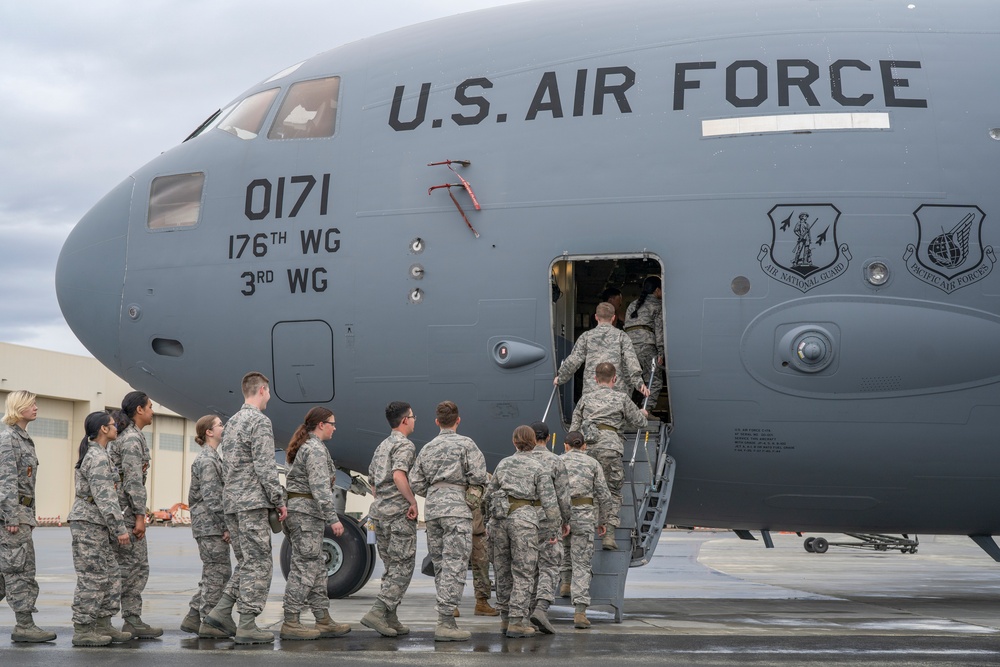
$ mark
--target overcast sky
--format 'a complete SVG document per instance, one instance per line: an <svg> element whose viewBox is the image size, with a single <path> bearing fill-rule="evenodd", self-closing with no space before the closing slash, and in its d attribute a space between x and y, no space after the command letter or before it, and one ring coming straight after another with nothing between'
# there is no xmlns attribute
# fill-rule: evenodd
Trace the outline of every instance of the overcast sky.
<svg viewBox="0 0 1000 667"><path fill-rule="evenodd" d="M0 1L0 274L5 277L0 303L0 341L77 354L88 354L62 319L54 290L54 269L62 243L75 223L105 194L137 168L183 140L207 116L251 86L290 65L345 43L421 21L516 1L510 0L371 0L350 3L337 0L209 0L44 0L32 1Z"/></svg>

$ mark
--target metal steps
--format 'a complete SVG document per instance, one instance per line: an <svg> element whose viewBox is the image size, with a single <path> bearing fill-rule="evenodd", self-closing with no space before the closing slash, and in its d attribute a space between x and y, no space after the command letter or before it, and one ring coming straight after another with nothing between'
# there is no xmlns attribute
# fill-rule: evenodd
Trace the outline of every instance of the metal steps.
<svg viewBox="0 0 1000 667"><path fill-rule="evenodd" d="M618 551L603 551L599 537L595 539L595 551L592 565L591 606L609 606L613 608L616 622L622 622L625 584L629 567L637 567L647 564L653 556L665 521L674 475L675 465L673 459L666 454L669 441L669 424L652 420L646 430L626 434L626 451L623 457L625 481L622 491L623 501L620 513L620 525L615 532ZM556 604L572 604L567 597L556 599Z"/></svg>

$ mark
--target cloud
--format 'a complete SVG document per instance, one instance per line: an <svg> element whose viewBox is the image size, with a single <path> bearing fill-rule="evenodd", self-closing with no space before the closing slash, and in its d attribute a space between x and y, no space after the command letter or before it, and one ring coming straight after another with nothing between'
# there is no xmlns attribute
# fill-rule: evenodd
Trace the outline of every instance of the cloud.
<svg viewBox="0 0 1000 667"><path fill-rule="evenodd" d="M59 249L74 224L105 194L137 168L177 144L213 112L251 86L290 65L344 43L423 20L509 2L504 0L465 0L461 4L439 0L386 0L352 4L315 0L276 4L273 0L142 0L49 1L0 3L0 84L4 102L0 109L0 164L4 164L4 178L0 180L0 247L4 248L4 273L13 279L13 294L4 298L5 316L0 319L0 341L77 353L83 350L62 319L55 296L54 271Z"/></svg>

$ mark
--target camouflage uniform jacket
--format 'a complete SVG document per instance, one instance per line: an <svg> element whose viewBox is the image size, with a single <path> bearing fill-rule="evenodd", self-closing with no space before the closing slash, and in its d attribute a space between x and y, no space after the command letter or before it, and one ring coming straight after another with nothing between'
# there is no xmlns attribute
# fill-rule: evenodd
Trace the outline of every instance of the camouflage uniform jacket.
<svg viewBox="0 0 1000 667"><path fill-rule="evenodd" d="M541 524L546 525L558 525L560 520L560 512L550 472L539 462L538 458L529 452L517 452L499 462L489 483L484 498L491 498L495 491L501 490L510 498L541 502L541 507L526 505L514 510L507 516L528 522L537 527Z"/></svg>
<svg viewBox="0 0 1000 667"><path fill-rule="evenodd" d="M146 483L150 459L150 455L144 434L132 423L119 434L117 438L108 444L107 453L120 476L118 487L118 496L122 510L135 516L145 516L147 504Z"/></svg>
<svg viewBox="0 0 1000 667"><path fill-rule="evenodd" d="M246 403L226 424L220 449L223 461L224 483L224 510L227 515L249 510L285 506L284 491L280 485L274 454L274 442L271 421L258 408Z"/></svg>
<svg viewBox="0 0 1000 667"><path fill-rule="evenodd" d="M616 431L600 430L598 441L591 448L603 447L623 451L624 447L621 433L626 425L641 429L647 425L647 419L632 401L630 397L605 385L599 385L597 389L581 397L574 410L570 430L582 430L584 421L589 421L595 424L613 427Z"/></svg>
<svg viewBox="0 0 1000 667"><path fill-rule="evenodd" d="M617 374L615 389L625 393L627 385L637 390L643 385L642 370L630 339L624 332L617 329L609 323L599 325L593 329L586 331L577 339L571 352L561 364L558 371L558 384L564 384L570 380L578 368L585 363L583 394L593 391L597 388L595 373L597 365L603 362L610 362L615 366Z"/></svg>
<svg viewBox="0 0 1000 667"><path fill-rule="evenodd" d="M424 496L426 500L424 508L425 520L453 517L472 519L471 510L465 499L465 487L473 485L486 487L487 473L483 454L472 439L458 434L452 429L442 429L439 435L423 446L416 458L410 476L411 488L415 494Z"/></svg>
<svg viewBox="0 0 1000 667"><path fill-rule="evenodd" d="M538 461L549 474L553 482L559 512L561 519L555 523L544 522L542 527L546 530L558 532L561 525L569 523L571 514L570 491L567 470L561 457L548 450L544 445L537 445L529 454Z"/></svg>
<svg viewBox="0 0 1000 667"><path fill-rule="evenodd" d="M191 478L188 497L188 501L191 517L192 535L196 537L213 536L220 536L226 531L223 508L223 483L222 462L217 450L205 444L191 465Z"/></svg>
<svg viewBox="0 0 1000 667"><path fill-rule="evenodd" d="M116 492L120 477L105 449L95 442L91 442L80 466L76 471L75 482L75 499L67 519L71 521L83 521L107 527L112 538L128 533Z"/></svg>
<svg viewBox="0 0 1000 667"><path fill-rule="evenodd" d="M397 430L393 430L389 436L375 450L369 469L369 481L373 488L375 497L370 509L370 515L374 518L389 519L405 515L409 507L409 503L396 486L393 475L396 470L409 474L415 460L415 446L407 437Z"/></svg>
<svg viewBox="0 0 1000 667"><path fill-rule="evenodd" d="M294 461L286 476L286 491L290 494L307 494L313 497L289 497L287 505L288 510L322 519L330 525L340 521L334 505L333 485L336 475L335 466L327 446L316 436L310 435L308 439L300 446L295 455Z"/></svg>
<svg viewBox="0 0 1000 667"><path fill-rule="evenodd" d="M15 423L0 433L0 519L5 526L15 526L20 524L37 525L34 507L28 507L20 503L21 498L35 499L35 487L38 465L38 460L33 442L27 432Z"/></svg>
<svg viewBox="0 0 1000 667"><path fill-rule="evenodd" d="M638 300L632 302L628 307L624 322L624 327L634 346L642 344L655 345L658 357L664 357L664 341L662 307L662 299L653 295L648 295L641 306L636 313ZM635 318L631 316L636 312Z"/></svg>
<svg viewBox="0 0 1000 667"><path fill-rule="evenodd" d="M570 450L560 457L563 461L566 468L569 481L571 498L591 497L599 513L598 524L604 524L612 508L612 500L601 465L597 460L580 450ZM589 506L577 506L577 510L584 509L589 511Z"/></svg>

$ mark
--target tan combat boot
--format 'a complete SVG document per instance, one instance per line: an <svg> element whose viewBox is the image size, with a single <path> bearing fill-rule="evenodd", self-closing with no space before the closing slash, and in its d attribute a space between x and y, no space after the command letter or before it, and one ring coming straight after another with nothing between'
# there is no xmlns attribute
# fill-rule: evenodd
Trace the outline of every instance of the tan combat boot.
<svg viewBox="0 0 1000 667"><path fill-rule="evenodd" d="M280 629L279 637L283 640L312 640L319 639L321 634L318 629L305 626L300 621L300 613L284 612L284 622Z"/></svg>
<svg viewBox="0 0 1000 667"><path fill-rule="evenodd" d="M434 641L467 641L471 636L470 632L459 629L452 614L439 614L438 622L435 628L434 637Z"/></svg>
<svg viewBox="0 0 1000 667"><path fill-rule="evenodd" d="M588 629L591 627L591 623L587 617L586 614L587 605L581 604L577 604L575 607L574 622L574 627L578 629Z"/></svg>
<svg viewBox="0 0 1000 667"><path fill-rule="evenodd" d="M116 644L123 643L132 639L133 635L128 631L124 630L124 625L122 632L112 626L110 617L96 619L95 626L95 631L102 635L106 635L111 637L111 642Z"/></svg>
<svg viewBox="0 0 1000 667"><path fill-rule="evenodd" d="M535 628L522 617L511 617L505 634L509 638L520 638L535 636Z"/></svg>
<svg viewBox="0 0 1000 667"><path fill-rule="evenodd" d="M234 638L235 644L261 644L274 642L274 636L272 632L264 631L257 626L255 621L256 615L248 613L241 613L239 621Z"/></svg>
<svg viewBox="0 0 1000 667"><path fill-rule="evenodd" d="M137 616L125 616L122 630L129 633L134 637L142 639L161 637L164 629L151 626L145 623Z"/></svg>
<svg viewBox="0 0 1000 667"><path fill-rule="evenodd" d="M237 628L232 616L232 611L236 601L231 595L223 594L218 603L204 619L202 626L199 630L199 635L205 637L216 637L220 635L211 634L203 627L207 625L225 634L220 636L233 637L236 633Z"/></svg>
<svg viewBox="0 0 1000 667"><path fill-rule="evenodd" d="M100 634L95 631L95 623L86 624L74 623L74 634L71 641L73 646L90 647L111 645L112 640L110 636Z"/></svg>
<svg viewBox="0 0 1000 667"><path fill-rule="evenodd" d="M555 634L555 630L547 616L547 610L549 606L549 602L545 600L539 600L530 616L530 623L537 627L539 631L545 634Z"/></svg>
<svg viewBox="0 0 1000 667"><path fill-rule="evenodd" d="M324 609L314 612L316 620L314 627L321 632L320 638L334 638L343 636L347 634L351 631L351 626L346 623L338 623L330 617L328 610Z"/></svg>
<svg viewBox="0 0 1000 667"><path fill-rule="evenodd" d="M192 607L182 621L180 628L183 632L194 634L198 634L201 624L200 612Z"/></svg>
<svg viewBox="0 0 1000 667"><path fill-rule="evenodd" d="M12 633L11 638L13 642L38 643L53 641L57 638L55 633L40 628L34 623L32 613L28 612L15 612L16 624Z"/></svg>
<svg viewBox="0 0 1000 667"><path fill-rule="evenodd" d="M616 542L613 528L609 527L602 539L602 550L618 550L617 542Z"/></svg>
<svg viewBox="0 0 1000 667"><path fill-rule="evenodd" d="M571 594L571 574L567 572L562 575L559 591L559 597L569 597Z"/></svg>
<svg viewBox="0 0 1000 667"><path fill-rule="evenodd" d="M387 617L388 610L385 604L382 600L377 599L372 607L361 620L361 624L367 627L375 630L381 635L387 637L394 637L398 635L397 631L390 626Z"/></svg>
<svg viewBox="0 0 1000 667"><path fill-rule="evenodd" d="M490 605L488 599L484 598L477 598L474 615L479 616L499 616L499 611Z"/></svg>
<svg viewBox="0 0 1000 667"><path fill-rule="evenodd" d="M395 609L387 612L386 619L390 627L392 627L396 632L398 636L407 635L410 631L409 627L401 623L398 617Z"/></svg>

